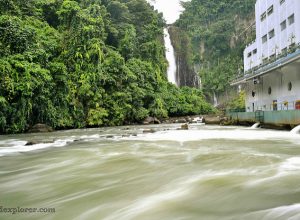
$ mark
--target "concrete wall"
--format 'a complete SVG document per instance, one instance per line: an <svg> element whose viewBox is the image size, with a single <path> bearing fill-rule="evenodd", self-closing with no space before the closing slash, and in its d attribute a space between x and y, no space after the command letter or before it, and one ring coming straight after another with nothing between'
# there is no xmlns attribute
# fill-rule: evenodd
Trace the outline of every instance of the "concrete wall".
<svg viewBox="0 0 300 220"><path fill-rule="evenodd" d="M294 110L296 101L300 100L300 60L298 60L281 68L271 72L259 78L256 85L252 80L246 82L244 87L246 94L246 112L252 112L257 110L270 111L275 110L273 103L275 100L277 103L277 110ZM289 83L292 87L289 91ZM270 90L272 92L269 94ZM286 101L288 103L285 105Z"/></svg>
<svg viewBox="0 0 300 220"><path fill-rule="evenodd" d="M264 117L263 122L263 124L268 124L276 126L289 125L293 126L300 125L300 110L294 110L290 111L273 111L263 112ZM227 116L234 120L238 121L241 123L254 123L256 122L255 113L253 112L230 112L232 113L227 113Z"/></svg>
<svg viewBox="0 0 300 220"><path fill-rule="evenodd" d="M244 70L246 71L250 69L263 63L263 60L272 56L276 56L283 52L283 50L287 48L294 43L298 44L300 41L300 0L285 0L285 2L280 5L280 0L258 0L255 5L256 25L256 41L247 47L244 52ZM294 20L295 20L293 24L289 24L288 18L294 14ZM286 27L283 31L281 28L281 23L285 21L286 23ZM275 36L271 38L269 33L274 29ZM261 38L266 35L267 37L267 41L263 43ZM273 12L268 14L268 10L273 6ZM266 16L262 21L261 17L265 12ZM257 48L257 54L253 55L253 51ZM252 52L251 56L247 55Z"/></svg>
<svg viewBox="0 0 300 220"><path fill-rule="evenodd" d="M256 122L255 117L255 113L253 112L229 112L231 113L227 113L227 117L228 115L232 120L244 122L250 122L254 123Z"/></svg>

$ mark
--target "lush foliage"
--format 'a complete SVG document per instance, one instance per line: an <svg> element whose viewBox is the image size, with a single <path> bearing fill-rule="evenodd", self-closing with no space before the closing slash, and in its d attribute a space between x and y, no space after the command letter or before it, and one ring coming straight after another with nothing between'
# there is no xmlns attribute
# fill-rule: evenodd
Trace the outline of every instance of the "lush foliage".
<svg viewBox="0 0 300 220"><path fill-rule="evenodd" d="M230 101L228 106L230 110L239 111L243 111L241 112L245 111L245 95L246 97L245 91L243 91L239 93L237 97L236 97Z"/></svg>
<svg viewBox="0 0 300 220"><path fill-rule="evenodd" d="M202 79L203 91L207 97L212 97L214 93L219 94L223 93L230 88L229 83L239 70L242 71L243 65L243 50L248 42L253 41L254 35L253 29L249 28L254 20L254 10L255 0L212 0L208 1L200 0L193 0L186 2L182 2L185 11L180 18L175 24L178 33L182 35L181 39L187 39L190 49L183 49L190 52L186 56L187 62L192 68L196 68Z"/></svg>
<svg viewBox="0 0 300 220"><path fill-rule="evenodd" d="M92 126L120 125L126 123L138 122L148 116L165 117L177 115L205 113L213 109L205 102L201 91L188 88L179 89L167 82L165 74L167 66L164 54L163 33L164 21L161 14L156 13L151 6L143 0L4 0L0 0L0 133L22 132L35 123L46 123L56 128L68 128Z"/></svg>

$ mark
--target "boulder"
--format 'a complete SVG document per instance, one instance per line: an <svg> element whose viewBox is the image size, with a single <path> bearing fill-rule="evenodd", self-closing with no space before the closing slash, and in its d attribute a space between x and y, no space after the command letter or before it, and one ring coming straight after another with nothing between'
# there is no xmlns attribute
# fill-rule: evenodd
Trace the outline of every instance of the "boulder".
<svg viewBox="0 0 300 220"><path fill-rule="evenodd" d="M221 121L220 122L220 117L218 116L206 116L204 119L204 120L206 124L212 124L219 125Z"/></svg>
<svg viewBox="0 0 300 220"><path fill-rule="evenodd" d="M25 145L26 146L30 146L38 144L45 144L54 143L54 140L50 141L51 140L47 141L40 141L30 140L32 141L28 141Z"/></svg>
<svg viewBox="0 0 300 220"><path fill-rule="evenodd" d="M161 124L161 123L156 117L152 117L148 116L150 117L145 118L143 122L144 125L153 124Z"/></svg>
<svg viewBox="0 0 300 220"><path fill-rule="evenodd" d="M182 118L180 118L179 120L178 118L178 123L186 123L187 122L186 119Z"/></svg>
<svg viewBox="0 0 300 220"><path fill-rule="evenodd" d="M156 118L154 118L154 124L161 124L160 120L159 120Z"/></svg>
<svg viewBox="0 0 300 220"><path fill-rule="evenodd" d="M38 142L36 141L29 141L24 145L26 146L30 146L38 144Z"/></svg>
<svg viewBox="0 0 300 220"><path fill-rule="evenodd" d="M223 125L228 125L229 123L229 119L227 117L224 117L220 118L220 124Z"/></svg>
<svg viewBox="0 0 300 220"><path fill-rule="evenodd" d="M32 133L41 132L52 132L53 130L53 128L45 124L36 124L30 128L28 132Z"/></svg>
<svg viewBox="0 0 300 220"><path fill-rule="evenodd" d="M188 116L188 117L185 118L185 119L187 123L191 123L192 122L192 118Z"/></svg>
<svg viewBox="0 0 300 220"><path fill-rule="evenodd" d="M180 131L181 130L188 130L189 128L188 124L185 124L181 125Z"/></svg>
<svg viewBox="0 0 300 220"><path fill-rule="evenodd" d="M157 132L153 129L145 129L144 128L143 133L154 133Z"/></svg>

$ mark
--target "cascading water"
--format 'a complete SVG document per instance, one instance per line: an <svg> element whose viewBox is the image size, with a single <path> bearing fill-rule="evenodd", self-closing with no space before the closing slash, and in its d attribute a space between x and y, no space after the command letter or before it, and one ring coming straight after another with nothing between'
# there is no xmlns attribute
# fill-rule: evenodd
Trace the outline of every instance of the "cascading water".
<svg viewBox="0 0 300 220"><path fill-rule="evenodd" d="M162 13L167 24L171 24L175 22L179 17L183 9L180 3L180 2L184 2L189 0L172 0L172 2L169 2L165 0L147 0L148 3L152 5L155 9ZM179 77L176 77L177 66L176 65L176 60L173 45L172 47L169 31L168 33L168 28L164 28L164 39L166 51L166 58L169 64L167 72L168 81L178 86L179 84Z"/></svg>
<svg viewBox="0 0 300 220"><path fill-rule="evenodd" d="M290 131L292 132L290 133L296 134L300 133L300 125L299 125Z"/></svg>
<svg viewBox="0 0 300 220"><path fill-rule="evenodd" d="M169 64L167 73L168 79L168 81L176 85L177 85L176 76L176 63L174 49L171 43L170 35L168 31L168 28L165 28L164 31L164 37L166 52L166 57L168 61Z"/></svg>
<svg viewBox="0 0 300 220"><path fill-rule="evenodd" d="M254 124L250 127L253 129L259 128L260 124L260 122L258 122Z"/></svg>
<svg viewBox="0 0 300 220"><path fill-rule="evenodd" d="M213 97L214 107L218 106L218 102L217 97L214 91L213 95L215 95Z"/></svg>

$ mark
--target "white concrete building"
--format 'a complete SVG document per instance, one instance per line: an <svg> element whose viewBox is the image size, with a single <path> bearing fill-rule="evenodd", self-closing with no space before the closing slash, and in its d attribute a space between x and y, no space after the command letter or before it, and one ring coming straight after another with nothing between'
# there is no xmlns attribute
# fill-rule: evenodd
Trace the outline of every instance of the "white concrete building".
<svg viewBox="0 0 300 220"><path fill-rule="evenodd" d="M300 0L257 0L255 7L256 25L256 40L244 50L244 75L235 80L232 85L243 85L246 91L246 111L249 112L259 110L265 111L282 110L292 110L297 108L300 104Z"/></svg>
<svg viewBox="0 0 300 220"><path fill-rule="evenodd" d="M256 40L244 50L244 70L247 71L262 64L268 60L273 58L288 50L288 48L300 42L300 0L258 0L255 7L256 25Z"/></svg>

